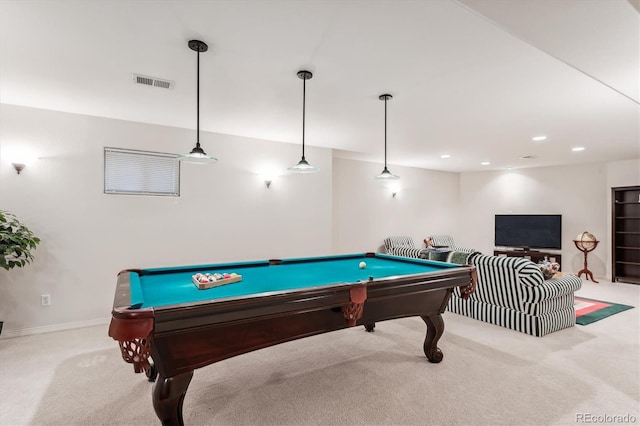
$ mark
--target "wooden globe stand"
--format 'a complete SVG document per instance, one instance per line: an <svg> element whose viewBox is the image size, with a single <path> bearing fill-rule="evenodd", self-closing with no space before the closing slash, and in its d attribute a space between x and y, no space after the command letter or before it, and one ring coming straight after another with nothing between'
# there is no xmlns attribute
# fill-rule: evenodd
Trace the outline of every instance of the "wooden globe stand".
<svg viewBox="0 0 640 426"><path fill-rule="evenodd" d="M598 246L599 241L592 241L576 240L572 240L578 249L584 253L584 265L583 269L578 272L577 275L579 277L584 273L587 280L590 278L593 283L599 283L593 277L592 272L588 269L587 258L588 253L594 250ZM594 245L589 248L583 247L583 243L587 242Z"/></svg>

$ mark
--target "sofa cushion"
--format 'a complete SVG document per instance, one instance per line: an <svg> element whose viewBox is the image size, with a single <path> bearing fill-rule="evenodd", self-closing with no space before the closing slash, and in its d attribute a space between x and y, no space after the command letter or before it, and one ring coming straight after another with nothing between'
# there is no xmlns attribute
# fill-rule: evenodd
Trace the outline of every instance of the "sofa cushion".
<svg viewBox="0 0 640 426"><path fill-rule="evenodd" d="M411 246L405 245L398 246L393 246L388 249L387 253L391 255L398 256L414 258L420 258L420 256L422 249Z"/></svg>
<svg viewBox="0 0 640 426"><path fill-rule="evenodd" d="M554 279L544 280L542 284L534 287L525 287L522 296L526 311L533 311L525 307L528 304L537 304L545 301L550 300L567 295L573 295L573 293L581 288L582 280L574 274L566 274Z"/></svg>
<svg viewBox="0 0 640 426"><path fill-rule="evenodd" d="M448 263L452 263L456 264L465 265L469 263L469 259L474 255L480 252L470 252L454 250L448 253L446 260Z"/></svg>
<svg viewBox="0 0 640 426"><path fill-rule="evenodd" d="M407 236L396 236L392 237L385 238L384 243L385 250L387 254L398 256L416 258L420 258L420 253L422 249L415 246L414 242L412 238Z"/></svg>
<svg viewBox="0 0 640 426"><path fill-rule="evenodd" d="M535 286L540 285L544 281L544 277L540 268L540 267L533 262L527 259L521 259L525 261L521 265L519 271L519 277L523 284L530 286Z"/></svg>

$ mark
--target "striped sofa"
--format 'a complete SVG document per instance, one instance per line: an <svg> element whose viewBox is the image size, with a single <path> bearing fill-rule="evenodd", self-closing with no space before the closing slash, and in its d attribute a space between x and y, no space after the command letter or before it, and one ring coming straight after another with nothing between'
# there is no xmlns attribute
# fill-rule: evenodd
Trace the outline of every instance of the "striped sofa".
<svg viewBox="0 0 640 426"><path fill-rule="evenodd" d="M574 294L581 286L582 280L574 275L563 275L554 279L545 280L538 266L528 259L515 257L502 257L485 255L477 252L469 255L467 263L477 267L478 281L476 291L466 300L462 298L459 289L454 290L448 306L450 311L538 337L575 325Z"/></svg>
<svg viewBox="0 0 640 426"><path fill-rule="evenodd" d="M384 246L387 254L406 257L412 257L417 258L424 257L426 252L426 245L424 244L419 247L416 246L412 238L407 236L397 236L393 237L389 237L384 240ZM475 252L475 250L456 246L451 236L445 235L433 235L429 237L432 245L442 248L446 247L448 251Z"/></svg>
<svg viewBox="0 0 640 426"><path fill-rule="evenodd" d="M453 251L458 251L467 252L471 253L476 251L473 249L460 247L456 245L452 237L448 235L432 235L427 238L431 240L431 245L438 247L446 247Z"/></svg>
<svg viewBox="0 0 640 426"><path fill-rule="evenodd" d="M407 257L420 258L421 253L424 251L424 247L416 247L415 243L411 237L403 236L396 236L394 237L389 237L384 239L384 246L387 254L398 256Z"/></svg>
<svg viewBox="0 0 640 426"><path fill-rule="evenodd" d="M503 257L487 255L468 249L457 247L450 236L443 235L431 235L432 244L436 246L444 246L454 249L446 256L449 262L470 264L476 266L478 277L476 291L466 300L462 298L459 288L455 289L447 307L452 312L539 337L575 325L574 292L581 288L582 280L574 275L563 275L555 279L545 280L538 266L528 259L516 257ZM408 236L385 238L384 245L387 253L392 255L417 258L424 257L425 247L416 247L414 241Z"/></svg>

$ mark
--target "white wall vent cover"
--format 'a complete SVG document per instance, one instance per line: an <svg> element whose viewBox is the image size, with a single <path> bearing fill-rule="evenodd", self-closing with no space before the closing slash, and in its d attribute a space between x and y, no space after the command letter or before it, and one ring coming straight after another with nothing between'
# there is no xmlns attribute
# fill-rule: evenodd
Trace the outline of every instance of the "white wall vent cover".
<svg viewBox="0 0 640 426"><path fill-rule="evenodd" d="M169 80L137 74L132 74L134 83L149 86L157 87L167 89L173 89L175 84L174 82Z"/></svg>

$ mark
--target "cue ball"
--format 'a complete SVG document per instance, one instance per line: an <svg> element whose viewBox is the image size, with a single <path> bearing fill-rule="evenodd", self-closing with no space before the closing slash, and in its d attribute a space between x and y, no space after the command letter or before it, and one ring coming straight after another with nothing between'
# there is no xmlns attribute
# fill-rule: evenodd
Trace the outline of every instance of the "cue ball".
<svg viewBox="0 0 640 426"><path fill-rule="evenodd" d="M365 269L366 267L366 263L364 262L360 262L359 264L359 268L361 269Z"/></svg>

